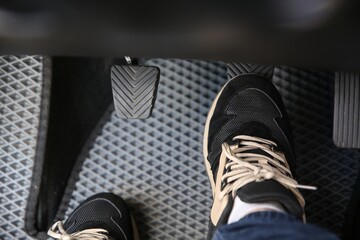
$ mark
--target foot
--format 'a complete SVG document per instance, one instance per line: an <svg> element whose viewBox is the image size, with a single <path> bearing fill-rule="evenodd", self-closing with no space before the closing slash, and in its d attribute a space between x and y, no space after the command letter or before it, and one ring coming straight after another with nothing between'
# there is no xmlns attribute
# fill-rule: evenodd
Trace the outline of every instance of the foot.
<svg viewBox="0 0 360 240"><path fill-rule="evenodd" d="M55 239L84 239L105 240L109 239L118 240L128 240L137 239L137 233L129 210L126 202L116 195L109 193L101 193L93 196L84 201L80 206L75 209L64 224L60 221L56 223L49 229L48 234L51 237Z"/></svg>
<svg viewBox="0 0 360 240"><path fill-rule="evenodd" d="M304 218L304 200L297 188L306 187L298 185L293 176L295 163L290 125L280 95L270 81L260 76L254 75L243 75L232 79L226 84L217 96L209 112L205 127L204 138L204 159L213 194L213 205L211 210L210 225L208 238L210 240L216 228L227 223L236 195L242 202L251 203L275 202L280 204L285 211L300 218Z"/></svg>

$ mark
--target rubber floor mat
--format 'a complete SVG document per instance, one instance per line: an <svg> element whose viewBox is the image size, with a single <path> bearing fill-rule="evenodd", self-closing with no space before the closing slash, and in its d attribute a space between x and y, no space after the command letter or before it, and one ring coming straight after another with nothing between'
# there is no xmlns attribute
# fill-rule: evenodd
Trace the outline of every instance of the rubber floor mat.
<svg viewBox="0 0 360 240"><path fill-rule="evenodd" d="M293 129L297 159L297 175L300 183L305 184L310 184L318 187L318 191L303 191L306 202L306 213L308 222L317 224L331 231L341 235L345 215L347 208L356 180L360 159L360 154L358 150L342 149L336 148L332 139L333 110L334 100L334 74L325 72L304 70L288 67L275 68L273 81L282 95L286 109L288 111Z"/></svg>
<svg viewBox="0 0 360 240"><path fill-rule="evenodd" d="M167 60L155 59L149 60L148 65L157 65L162 69L158 97L151 119L142 120L120 120L113 113L97 138L84 163L69 205L62 206L68 213L87 197L102 191L111 191L120 195L130 203L143 239L203 239L207 231L208 216L211 203L211 192L203 164L202 151L202 133L206 115L211 103L217 92L226 81L226 64L197 61ZM333 74L324 72L303 70L286 67L275 68L273 81L280 91L292 121L298 160L298 169L297 174L301 183L317 185L320 190L304 192L307 203L306 209L308 222L318 224L340 235L346 210L359 167L360 155L358 151L337 149L332 142ZM23 232L24 212L29 189L36 139L42 82L41 75L41 58L29 56L2 56L0 60L0 184L0 239L32 239Z"/></svg>
<svg viewBox="0 0 360 240"><path fill-rule="evenodd" d="M33 162L34 157L40 108L42 83L42 58L39 56L1 56L0 59L0 239L8 240L17 239L24 239L28 238L26 234L23 230L25 209L31 182Z"/></svg>
<svg viewBox="0 0 360 240"><path fill-rule="evenodd" d="M202 239L206 236L211 197L210 188L203 164L202 149L202 136L204 124L209 107L217 92L226 81L227 76L225 64L193 61L152 59L146 64L158 66L161 70L158 98L151 118L146 120L130 120L118 119L113 112L110 120L106 123L84 163L67 211L67 215L84 199L98 192L109 191L116 193L128 201L133 211L143 239ZM298 159L298 175L301 183L316 185L319 189L313 192L304 192L307 203L306 209L308 222L318 224L340 235L345 212L356 176L360 154L356 151L336 149L332 142L333 74L324 72L308 71L285 67L275 68L273 81L282 94L293 125Z"/></svg>
<svg viewBox="0 0 360 240"><path fill-rule="evenodd" d="M142 239L202 239L207 231L207 224L212 195L203 164L202 149L202 139L203 127L208 109L217 92L226 81L227 74L226 65L197 61L191 62L178 60L168 61L159 59L147 61L147 65L155 65L161 69L161 75L157 99L151 118L144 120L132 120L120 119L113 113L110 120L105 125L100 136L96 139L94 147L90 151L88 157L85 161L68 209L68 214L83 200L97 192L110 191L122 196L131 206L138 224Z"/></svg>

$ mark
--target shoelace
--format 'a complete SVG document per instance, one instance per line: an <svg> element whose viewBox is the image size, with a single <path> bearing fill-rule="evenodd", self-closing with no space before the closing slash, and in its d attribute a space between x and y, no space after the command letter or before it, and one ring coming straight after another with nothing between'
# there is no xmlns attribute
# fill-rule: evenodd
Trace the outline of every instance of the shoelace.
<svg viewBox="0 0 360 240"><path fill-rule="evenodd" d="M277 145L273 141L251 136L241 135L236 137L232 140L239 140L240 142L239 146L234 147L226 143L222 143L222 153L220 159L220 166L226 165L225 166L226 171L221 178L223 186L224 186L219 195L220 199L231 193L233 197L235 197L237 190L251 182L260 182L265 180L272 179L278 182L288 189L293 192L302 207L304 207L305 203L304 199L298 189L303 189L316 190L315 186L300 185L293 178L288 164L283 154L274 150ZM257 150L261 149L263 153L255 153L251 150Z"/></svg>
<svg viewBox="0 0 360 240"><path fill-rule="evenodd" d="M99 228L88 229L77 232L70 234L67 233L62 222L58 221L49 229L47 234L51 237L58 240L107 240L109 239L107 235L104 235L108 233L106 230Z"/></svg>

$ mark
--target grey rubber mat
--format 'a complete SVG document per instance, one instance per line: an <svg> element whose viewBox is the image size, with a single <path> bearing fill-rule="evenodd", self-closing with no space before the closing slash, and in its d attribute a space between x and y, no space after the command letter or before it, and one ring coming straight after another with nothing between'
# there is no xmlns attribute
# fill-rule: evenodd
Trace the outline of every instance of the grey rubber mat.
<svg viewBox="0 0 360 240"><path fill-rule="evenodd" d="M67 213L71 212L81 201L97 192L111 191L120 195L128 201L133 211L143 239L203 239L207 231L208 216L211 203L211 192L203 164L202 151L202 133L206 115L211 103L217 92L227 80L226 64L191 61L151 59L148 64L159 66L161 70L161 76L157 101L151 118L144 120L126 120L117 118L114 112L97 138L84 163L69 205ZM287 67L275 68L273 81L280 91L292 121L298 159L298 175L301 183L318 185L319 191L304 192L307 203L306 209L308 222L316 223L337 233L341 232L344 216L359 165L360 156L359 152L335 148L332 142L333 74L322 72L301 70ZM39 57L22 57L7 56L0 58L0 158L0 239L29 239L23 231L23 218L31 175L36 140L41 88L41 65Z"/></svg>
<svg viewBox="0 0 360 240"><path fill-rule="evenodd" d="M297 158L297 175L300 183L314 185L318 187L318 191L303 191L306 202L306 212L308 222L317 224L327 229L340 235L344 221L344 217L352 192L353 187L355 183L359 167L360 157L359 151L353 150L339 149L333 144L332 135L334 92L334 74L325 72L315 71L309 71L287 67L275 68L273 81L279 90L282 96L292 124Z"/></svg>
<svg viewBox="0 0 360 240"><path fill-rule="evenodd" d="M208 215L212 195L203 164L202 149L202 139L203 127L208 109L217 92L225 82L227 76L226 65L196 61L192 62L176 60L171 61L161 60L149 60L146 64L157 66L161 69L161 75L157 99L151 118L144 120L132 120L120 119L113 113L109 122L107 122L84 163L83 167L69 206L68 213L72 211L81 201L97 192L110 191L122 196L127 201L134 211L135 219L137 221L142 239L202 239L207 230Z"/></svg>
<svg viewBox="0 0 360 240"><path fill-rule="evenodd" d="M41 57L37 56L0 56L0 63L0 159L0 239L24 239L28 238L25 232L23 231L25 208L31 181L34 153L36 141L41 97L40 97L42 82L41 74L42 68Z"/></svg>
<svg viewBox="0 0 360 240"><path fill-rule="evenodd" d="M225 64L208 63L200 61L162 60L149 60L147 64L158 66L161 70L161 77L158 98L151 118L146 120L120 120L113 114L98 137L84 164L67 212L68 215L81 201L97 192L110 191L118 194L128 201L134 212L143 239L203 239L207 231L208 216L211 203L211 192L203 165L202 150L202 133L207 112L211 103L217 92L226 81L227 76ZM298 175L301 183L317 185L320 190L313 192L304 192L307 203L306 210L309 222L318 224L334 232L340 234L346 208L355 180L360 153L336 149L332 143L333 75L329 73L302 70L285 67L275 68L273 81L282 94L293 125L298 158Z"/></svg>

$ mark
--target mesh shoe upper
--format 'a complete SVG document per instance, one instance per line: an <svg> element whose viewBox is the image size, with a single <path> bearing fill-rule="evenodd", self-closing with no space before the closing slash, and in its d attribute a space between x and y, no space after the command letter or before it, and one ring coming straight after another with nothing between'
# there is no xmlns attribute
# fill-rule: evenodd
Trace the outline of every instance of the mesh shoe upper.
<svg viewBox="0 0 360 240"><path fill-rule="evenodd" d="M119 196L109 193L100 193L89 198L73 211L65 223L64 227L66 234L70 235L76 233L83 233L83 237L87 233L92 234L96 232L106 236L110 239L119 240L129 240L133 239L134 234L131 216L127 204ZM88 239L79 237L75 239ZM99 234L99 238L93 238L96 239L102 239ZM89 235L93 237L97 235ZM103 230L106 230L105 235Z"/></svg>
<svg viewBox="0 0 360 240"><path fill-rule="evenodd" d="M230 80L224 87L215 100L210 110L205 128L204 141L204 155L209 177L213 190L214 200L211 215L209 238L216 226L226 223L232 207L234 196L238 195L242 201L251 203L271 201L276 201L283 205L286 210L299 218L303 217L304 200L296 188L305 187L297 184L292 175L295 168L295 162L290 125L280 95L270 81L260 76L254 75L243 75Z"/></svg>
<svg viewBox="0 0 360 240"><path fill-rule="evenodd" d="M274 141L278 144L279 149L283 151L290 165L292 172L294 172L295 164L295 158L293 152L293 147L291 130L286 111L283 105L280 95L270 81L260 76L252 75L243 75L231 80L223 89L217 102L210 122L208 136L208 160L214 172L217 170L218 159L220 155L222 143L232 140L232 138L238 135L246 135L255 136Z"/></svg>

